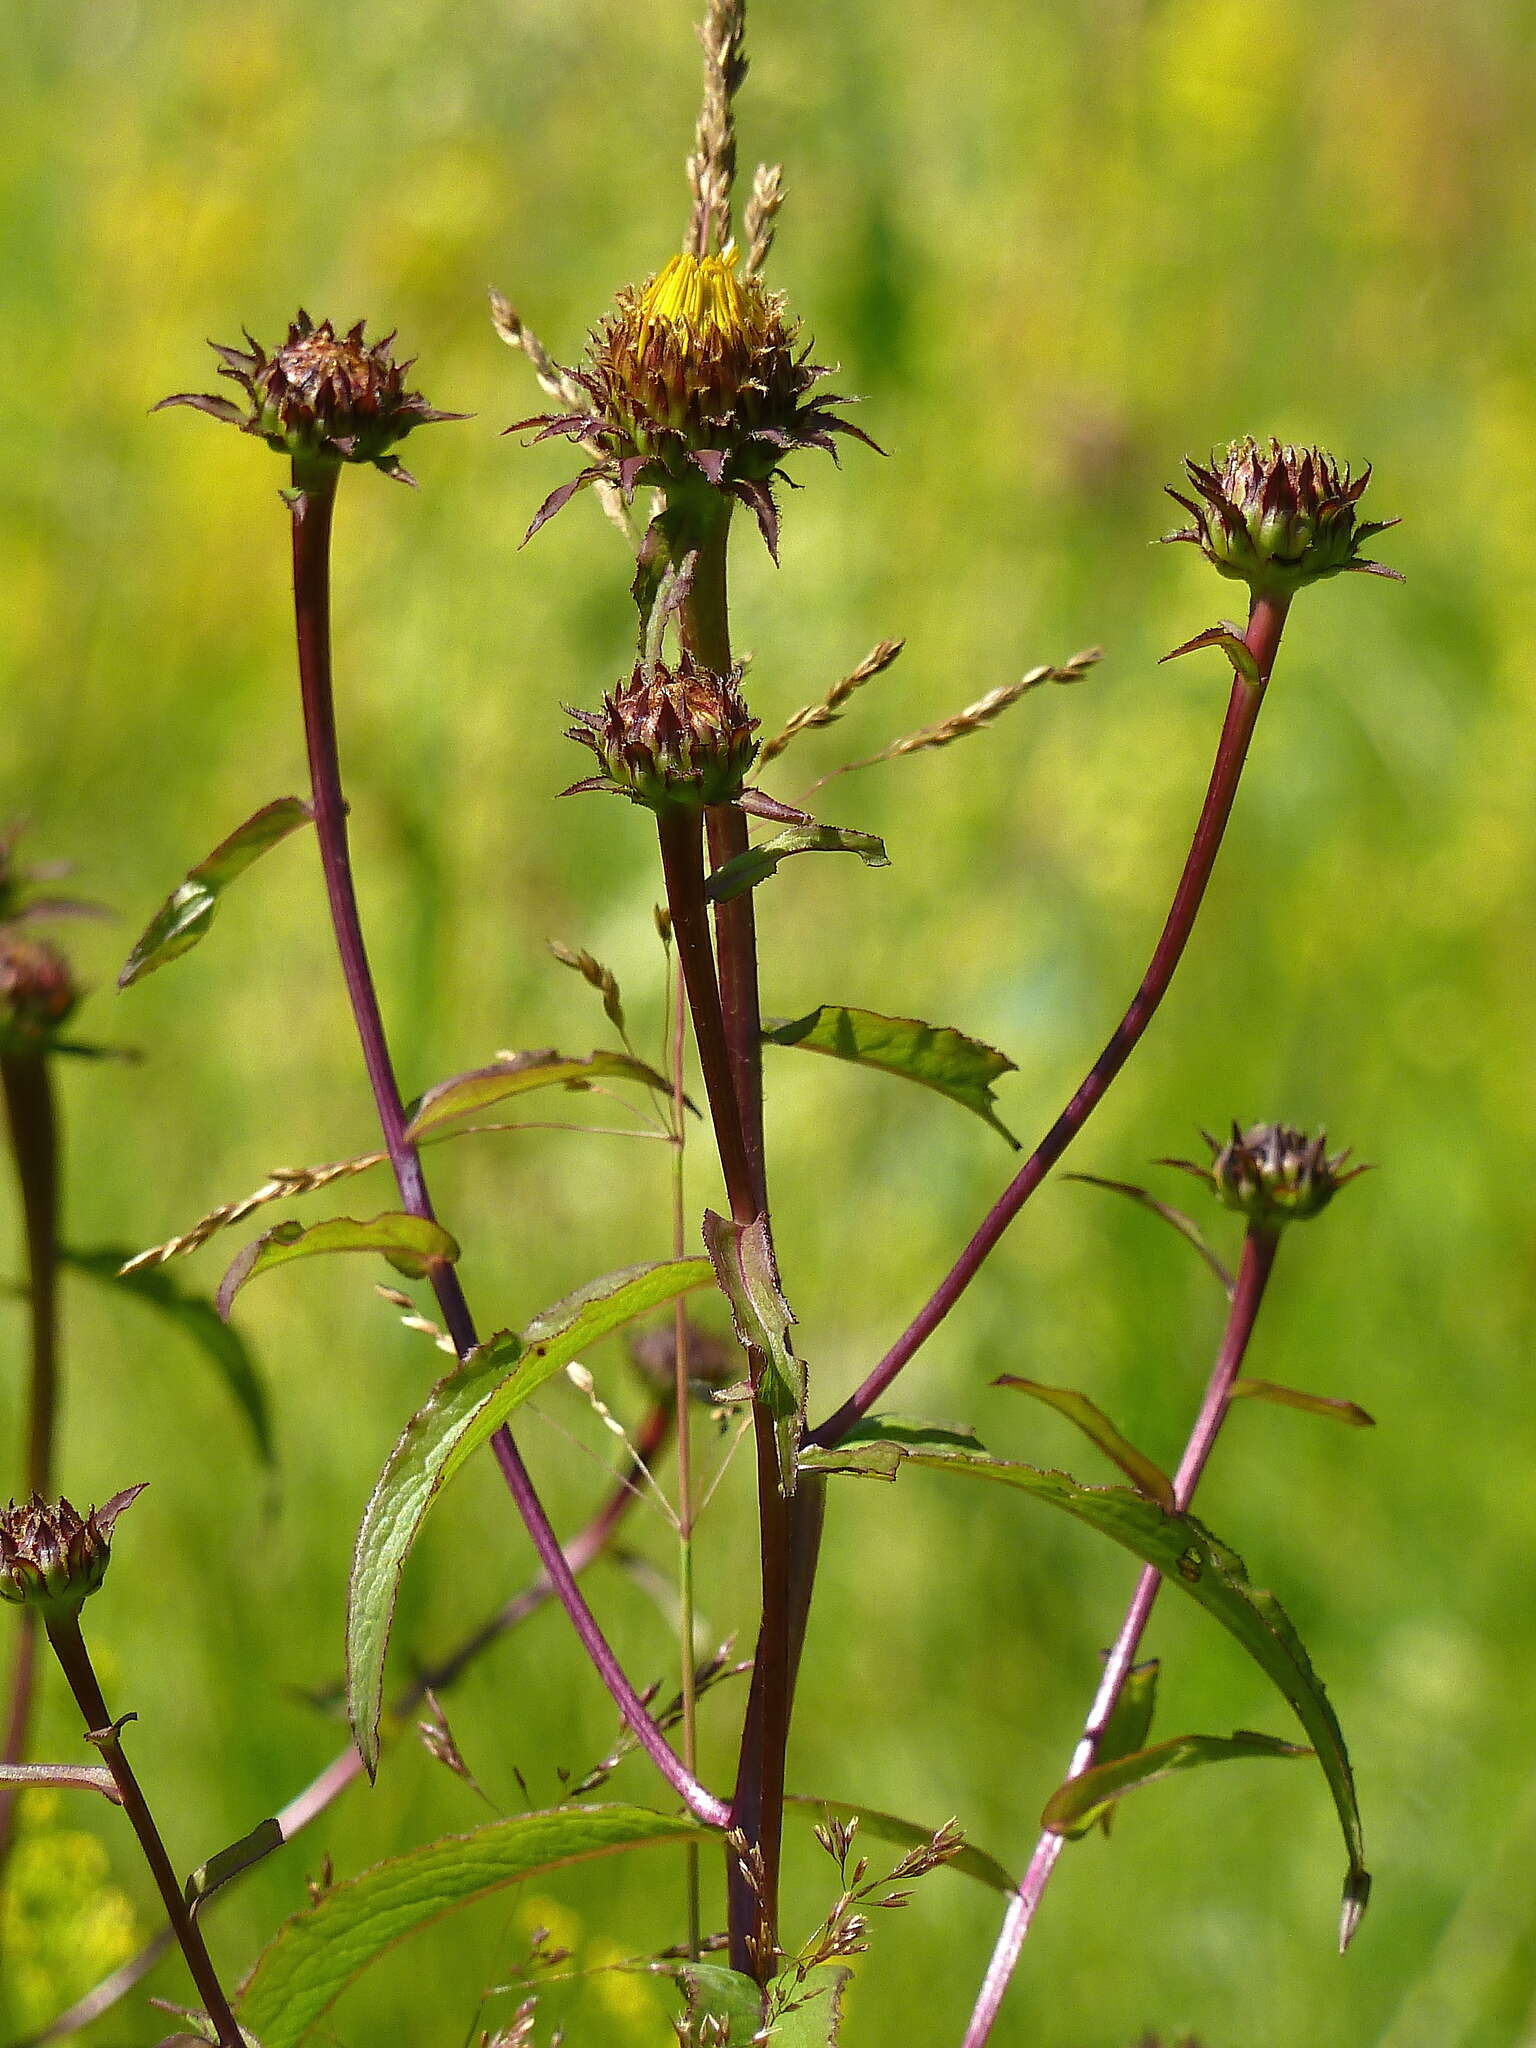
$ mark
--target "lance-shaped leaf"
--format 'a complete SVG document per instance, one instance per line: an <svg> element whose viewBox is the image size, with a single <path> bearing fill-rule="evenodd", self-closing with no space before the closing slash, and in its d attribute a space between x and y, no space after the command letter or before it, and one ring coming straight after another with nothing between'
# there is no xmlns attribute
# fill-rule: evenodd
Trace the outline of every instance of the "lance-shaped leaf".
<svg viewBox="0 0 1536 2048"><path fill-rule="evenodd" d="M1233 1384L1231 1398L1251 1398L1292 1408L1299 1411L1335 1420L1352 1427L1363 1428L1375 1426L1375 1418L1356 1403L1345 1399L1323 1396L1260 1379L1241 1376Z"/></svg>
<svg viewBox="0 0 1536 2048"><path fill-rule="evenodd" d="M0 1785L31 1789L83 1789L98 1792L115 1804L121 1804L121 1796L109 1770L101 1766L42 1763L0 1763Z"/></svg>
<svg viewBox="0 0 1536 2048"><path fill-rule="evenodd" d="M844 828L811 822L791 825L769 839L749 848L722 866L710 879L706 891L712 901L726 901L755 887L772 875L782 860L798 854L821 851L837 851L857 854L869 867L881 868L890 864L883 841L877 836Z"/></svg>
<svg viewBox="0 0 1536 2048"><path fill-rule="evenodd" d="M1146 1746L1155 1711L1161 1660L1152 1658L1132 1666L1127 1673L1098 1744L1098 1763L1107 1764ZM1115 1808L1107 1802L1095 1816L1106 1836L1110 1835Z"/></svg>
<svg viewBox="0 0 1536 2048"><path fill-rule="evenodd" d="M1183 1212L1157 1198L1147 1189L1141 1186L1085 1173L1069 1173L1062 1176L1064 1180L1077 1182L1120 1194L1136 1202L1167 1223L1196 1250L1230 1299L1235 1291L1235 1279L1208 1243L1196 1223Z"/></svg>
<svg viewBox="0 0 1536 2048"><path fill-rule="evenodd" d="M1159 1466L1129 1441L1089 1397L1075 1390L1046 1385L1012 1374L999 1376L992 1384L1021 1392L1056 1410L1073 1423L1126 1475L1138 1492L1170 1513L1177 1507L1172 1482Z"/></svg>
<svg viewBox="0 0 1536 2048"><path fill-rule="evenodd" d="M956 1422L928 1420L885 1413L871 1413L861 1418L842 1440L846 1444L876 1442L923 1446L948 1445L982 1451L986 1448L971 1425Z"/></svg>
<svg viewBox="0 0 1536 2048"><path fill-rule="evenodd" d="M949 1026L937 1027L914 1019L891 1017L847 1006L827 1004L794 1021L774 1021L763 1033L765 1043L802 1048L877 1069L925 1086L968 1108L1001 1135L1015 1151L1020 1145L995 1114L994 1081L1017 1067L1004 1053Z"/></svg>
<svg viewBox="0 0 1536 2048"><path fill-rule="evenodd" d="M956 1449L911 1448L888 1442L803 1452L802 1469L851 1472L891 1480L905 1463L1010 1486L1076 1517L1150 1564L1226 1628L1268 1676L1298 1716L1318 1756L1334 1800L1348 1855L1340 1945L1347 1945L1361 1918L1369 1888L1358 1804L1344 1738L1325 1691L1290 1620L1271 1592L1251 1586L1242 1559L1189 1514L1168 1514L1129 1489L1085 1487L1065 1474Z"/></svg>
<svg viewBox="0 0 1536 2048"><path fill-rule="evenodd" d="M728 1302L738 1340L762 1360L756 1391L774 1418L778 1448L781 1489L786 1496L794 1492L798 1442L803 1431L807 1394L806 1368L792 1353L787 1332L795 1319L781 1289L766 1218L743 1225L706 1210L702 1233L719 1285Z"/></svg>
<svg viewBox="0 0 1536 2048"><path fill-rule="evenodd" d="M569 1057L551 1049L516 1053L483 1068L460 1074L432 1087L414 1104L406 1136L417 1143L464 1116L479 1113L508 1097L551 1086L585 1091L597 1080L608 1078L632 1080L670 1097L671 1085L661 1074L626 1052L597 1050L585 1057Z"/></svg>
<svg viewBox="0 0 1536 2048"><path fill-rule="evenodd" d="M371 1775L377 1770L384 1662L405 1560L442 1488L523 1402L593 1343L633 1318L710 1282L711 1261L697 1257L623 1270L596 1280L535 1318L519 1336L502 1332L472 1353L441 1380L401 1433L368 1502L355 1546L347 1618L348 1711L358 1749Z"/></svg>
<svg viewBox="0 0 1536 2048"><path fill-rule="evenodd" d="M515 1882L569 1865L644 1846L701 1841L711 1833L702 1824L625 1805L593 1805L520 1815L464 1834L441 1838L330 1887L313 1906L289 1918L264 1949L237 1996L237 2017L266 2048L294 2048L354 1979L401 1940L453 1910Z"/></svg>
<svg viewBox="0 0 1536 2048"><path fill-rule="evenodd" d="M786 1793L786 1805L804 1810L820 1819L857 1820L862 1835L905 1850L927 1845L933 1840L934 1830L883 1810L848 1801ZM985 1851L968 1842L957 1853L946 1859L945 1866L968 1876L1004 1896L1012 1896L1016 1888L1014 1879L1003 1865Z"/></svg>
<svg viewBox="0 0 1536 2048"><path fill-rule="evenodd" d="M183 1889L186 1902L195 1917L213 1893L283 1845L284 1837L281 1825L276 1818L268 1817L245 1836L214 1855L190 1874Z"/></svg>
<svg viewBox="0 0 1536 2048"><path fill-rule="evenodd" d="M154 1308L176 1323L214 1366L249 1427L259 1458L269 1466L276 1462L266 1389L244 1338L221 1318L212 1301L182 1292L173 1276L161 1268L120 1270L134 1255L119 1248L101 1248L60 1253L69 1266Z"/></svg>
<svg viewBox="0 0 1536 2048"><path fill-rule="evenodd" d="M1309 1748L1250 1731L1238 1731L1229 1738L1199 1735L1180 1737L1106 1761L1062 1784L1046 1803L1041 1824L1047 1831L1071 1838L1081 1837L1109 1812L1111 1804L1129 1792L1205 1764L1253 1758L1307 1758L1315 1753Z"/></svg>
<svg viewBox="0 0 1536 2048"><path fill-rule="evenodd" d="M378 1252L397 1270L411 1277L420 1277L436 1261L456 1261L460 1250L454 1238L435 1221L401 1212L385 1212L371 1219L333 1218L307 1227L291 1219L280 1223L243 1248L226 1271L215 1300L219 1315L227 1319L236 1293L254 1277L286 1263L321 1254L352 1252Z"/></svg>
<svg viewBox="0 0 1536 2048"><path fill-rule="evenodd" d="M118 979L123 989L188 951L202 939L212 923L223 891L260 856L313 819L309 805L295 796L278 799L260 809L191 870L158 911L135 946Z"/></svg>

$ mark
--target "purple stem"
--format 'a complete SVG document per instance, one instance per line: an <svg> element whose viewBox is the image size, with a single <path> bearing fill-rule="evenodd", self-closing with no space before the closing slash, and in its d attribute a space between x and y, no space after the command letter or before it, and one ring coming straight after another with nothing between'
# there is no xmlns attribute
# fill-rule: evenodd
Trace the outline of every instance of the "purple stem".
<svg viewBox="0 0 1536 2048"><path fill-rule="evenodd" d="M0 1075L22 1209L30 1316L30 1354L24 1480L27 1494L51 1498L58 1403L57 1251L58 1247L58 1128L52 1076L45 1051L0 1054ZM24 1607L20 1617L0 1758L8 1764L25 1759L38 1682L38 1619L35 1609ZM13 1848L18 1786L0 1787L0 1882Z"/></svg>
<svg viewBox="0 0 1536 2048"><path fill-rule="evenodd" d="M848 1400L808 1436L812 1445L832 1447L869 1411L956 1304L1010 1224L1089 1119L1157 1012L1190 937L1224 834L1285 621L1288 600L1255 597L1244 641L1258 669L1256 683L1237 670L1207 792L1171 908L1144 977L1116 1030L1067 1105L984 1220L948 1274L906 1330Z"/></svg>
<svg viewBox="0 0 1536 2048"><path fill-rule="evenodd" d="M1180 1513L1188 1508L1229 1409L1232 1394L1270 1276L1278 1243L1277 1234L1254 1228L1248 1233L1221 1348L1174 1480L1175 1502ZM963 2048L983 2048L989 2037L1039 1904L1067 1838L1047 1830L1041 1836L1003 1924L964 2039ZM1161 1586L1161 1574L1152 1566L1144 1568L1105 1666L1105 1670L1066 1775L1067 1783L1094 1767L1102 1741L1124 1689Z"/></svg>
<svg viewBox="0 0 1536 2048"><path fill-rule="evenodd" d="M383 1135L405 1209L414 1216L436 1220L419 1157L406 1132L406 1119L388 1048L361 929L351 869L332 690L329 617L330 539L339 470L338 464L295 465L291 504L297 645L314 817L338 949ZM708 1825L724 1826L729 1809L689 1774L655 1724L585 1602L511 1433L504 1425L491 1440L491 1447L547 1576L591 1662L642 1747L693 1814ZM459 1357L468 1357L480 1341L458 1275L451 1264L437 1260L429 1269L429 1279Z"/></svg>

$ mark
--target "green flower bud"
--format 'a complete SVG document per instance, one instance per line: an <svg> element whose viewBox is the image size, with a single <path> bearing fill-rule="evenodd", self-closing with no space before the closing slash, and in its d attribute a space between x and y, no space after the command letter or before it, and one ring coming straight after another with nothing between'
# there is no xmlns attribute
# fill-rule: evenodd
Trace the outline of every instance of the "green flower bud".
<svg viewBox="0 0 1536 2048"><path fill-rule="evenodd" d="M329 320L316 325L302 308L290 327L285 343L270 356L247 332L248 352L211 343L221 363L218 374L236 383L245 392L245 405L214 394L175 393L153 409L184 404L265 440L270 447L298 461L369 463L401 482L415 482L391 452L417 426L469 417L436 410L404 385L411 362L396 363L390 354L393 334L370 346L364 339L364 322L339 337Z"/></svg>
<svg viewBox="0 0 1536 2048"><path fill-rule="evenodd" d="M593 750L603 772L576 784L566 794L592 789L617 791L654 810L726 804L736 800L757 751L757 721L751 717L739 687L739 668L724 677L698 664L685 652L674 669L659 662L638 664L628 682L606 696L600 711L589 712L567 707L579 722L567 735Z"/></svg>
<svg viewBox="0 0 1536 2048"><path fill-rule="evenodd" d="M1345 1170L1350 1150L1329 1154L1325 1132L1311 1138L1304 1131L1277 1124L1254 1124L1244 1131L1234 1122L1229 1140L1222 1142L1203 1132L1213 1157L1209 1167L1182 1160L1166 1161L1205 1181L1225 1206L1246 1216L1252 1223L1273 1228L1320 1214L1342 1186L1370 1169L1362 1164Z"/></svg>
<svg viewBox="0 0 1536 2048"><path fill-rule="evenodd" d="M1369 465L1357 479L1325 451L1291 447L1272 440L1267 451L1252 439L1243 439L1205 466L1187 458L1187 478L1199 498L1188 498L1170 486L1167 493L1191 514L1193 524L1163 537L1197 545L1222 575L1247 582L1256 596L1285 599L1306 584L1348 571L1401 579L1396 571L1358 556L1361 545L1399 521L1357 522L1356 507L1372 475Z"/></svg>
<svg viewBox="0 0 1536 2048"><path fill-rule="evenodd" d="M101 1586L109 1560L111 1535L117 1518L144 1488L136 1485L82 1516L66 1498L50 1504L37 1495L20 1506L14 1500L0 1512L0 1601L32 1606L47 1615L61 1616L77 1613L87 1598Z"/></svg>

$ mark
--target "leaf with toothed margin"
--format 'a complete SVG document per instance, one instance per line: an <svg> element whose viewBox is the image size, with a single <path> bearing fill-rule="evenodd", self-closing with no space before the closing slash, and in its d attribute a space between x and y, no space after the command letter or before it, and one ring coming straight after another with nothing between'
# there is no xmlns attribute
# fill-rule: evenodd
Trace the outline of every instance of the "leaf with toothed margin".
<svg viewBox="0 0 1536 2048"><path fill-rule="evenodd" d="M699 2039L705 2022L713 2021L729 2044L776 2044L776 2048L838 2048L842 1995L850 1972L841 1965L822 1965L801 1978L795 1970L788 1971L768 1986L768 2010L773 2011L777 1992L794 2003L770 2020L764 2021L764 1990L751 1978L717 1963L680 1964L675 1971L687 1997L683 2024L688 2040Z"/></svg>
<svg viewBox="0 0 1536 2048"><path fill-rule="evenodd" d="M461 1117L480 1112L507 1097L558 1085L574 1092L589 1089L596 1080L611 1078L635 1081L670 1098L672 1084L658 1072L626 1052L598 1050L585 1057L565 1056L551 1049L515 1053L488 1066L458 1075L431 1087L411 1107L407 1138L416 1143Z"/></svg>
<svg viewBox="0 0 1536 2048"><path fill-rule="evenodd" d="M452 1911L527 1878L636 1848L704 1841L713 1835L703 1824L627 1805L599 1804L523 1814L425 1844L330 1887L314 1905L290 1917L267 1944L235 1998L237 2017L268 2048L295 2048L351 1983L398 1943Z"/></svg>
<svg viewBox="0 0 1536 2048"><path fill-rule="evenodd" d="M470 1354L439 1382L400 1435L368 1502L355 1544L347 1616L348 1713L360 1754L371 1777L377 1769L385 1657L398 1593L408 1555L443 1487L523 1402L591 1344L638 1316L711 1282L713 1268L707 1258L696 1257L622 1270L595 1281L543 1312L519 1336L502 1332Z"/></svg>
<svg viewBox="0 0 1536 2048"><path fill-rule="evenodd" d="M1047 1801L1040 1824L1048 1831L1074 1840L1085 1835L1109 1812L1111 1803L1137 1789L1205 1764L1256 1758L1304 1759L1315 1754L1310 1748L1242 1729L1229 1738L1200 1735L1179 1737L1105 1761L1062 1784Z"/></svg>
<svg viewBox="0 0 1536 2048"><path fill-rule="evenodd" d="M1355 1428L1375 1428L1375 1418L1359 1405L1346 1399L1319 1395L1263 1380L1243 1376L1234 1381L1231 1398L1250 1398L1288 1407L1303 1412L1334 1420Z"/></svg>
<svg viewBox="0 0 1536 2048"><path fill-rule="evenodd" d="M805 1471L845 1472L892 1481L906 1464L1010 1486L1079 1519L1138 1556L1201 1606L1235 1638L1286 1699L1308 1734L1332 1794L1349 1859L1339 1937L1345 1947L1358 1926L1369 1891L1358 1803L1345 1740L1324 1688L1287 1614L1271 1592L1250 1585L1242 1559L1189 1514L1168 1514L1129 1489L1086 1487L1065 1474L958 1449L904 1447L893 1442L802 1450L800 1464Z"/></svg>
<svg viewBox="0 0 1536 2048"><path fill-rule="evenodd" d="M456 1262L460 1250L454 1238L436 1222L403 1212L384 1212L370 1219L334 1218L306 1227L291 1219L278 1224L244 1247L228 1267L215 1298L219 1315L227 1320L236 1294L253 1278L278 1266L314 1255L347 1252L379 1252L397 1271L418 1278L436 1261Z"/></svg>
<svg viewBox="0 0 1536 2048"><path fill-rule="evenodd" d="M1048 1386L1020 1376L1008 1374L993 1380L993 1385L1017 1391L1040 1401L1073 1422L1091 1442L1125 1474L1139 1493L1170 1513L1177 1507L1172 1482L1155 1462L1130 1443L1090 1398L1075 1390Z"/></svg>
<svg viewBox="0 0 1536 2048"><path fill-rule="evenodd" d="M881 868L890 865L883 841L878 836L815 822L792 826L729 860L710 877L705 891L712 901L725 902L757 886L772 875L784 858L815 851L838 851L857 854L868 867Z"/></svg>
<svg viewBox="0 0 1536 2048"><path fill-rule="evenodd" d="M781 1491L787 1496L794 1492L797 1464L796 1449L805 1424L807 1384L805 1365L793 1355L788 1334L795 1318L782 1292L766 1219L761 1217L746 1226L706 1210L703 1221L703 1235L717 1282L729 1305L736 1334L743 1346L755 1350L763 1362L756 1391L774 1419L778 1448Z"/></svg>
<svg viewBox="0 0 1536 2048"><path fill-rule="evenodd" d="M266 1388L245 1339L222 1318L211 1300L182 1292L173 1274L160 1267L122 1271L135 1255L121 1248L97 1248L83 1251L60 1250L61 1261L100 1282L144 1302L178 1325L214 1366L249 1427L259 1457L269 1468L276 1463Z"/></svg>
<svg viewBox="0 0 1536 2048"><path fill-rule="evenodd" d="M256 812L194 868L161 907L140 938L118 978L118 988L126 988L154 970L190 950L204 937L214 918L223 891L259 857L313 819L309 804L291 795L271 802Z"/></svg>
<svg viewBox="0 0 1536 2048"><path fill-rule="evenodd" d="M793 1021L769 1020L763 1042L820 1053L912 1081L965 1106L1001 1135L1012 1149L1019 1150L1019 1143L996 1116L994 1083L1002 1074L1017 1070L1014 1062L998 1050L949 1026L937 1027L915 1019L887 1016L843 1005L825 1004Z"/></svg>

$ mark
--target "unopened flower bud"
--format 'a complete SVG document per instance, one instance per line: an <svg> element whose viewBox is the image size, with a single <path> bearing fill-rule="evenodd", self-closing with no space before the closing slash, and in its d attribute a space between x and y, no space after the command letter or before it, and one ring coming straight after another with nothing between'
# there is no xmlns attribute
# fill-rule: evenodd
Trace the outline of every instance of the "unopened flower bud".
<svg viewBox="0 0 1536 2048"><path fill-rule="evenodd" d="M218 374L236 383L246 395L244 405L214 394L179 393L165 399L154 409L183 404L265 440L270 447L299 461L370 463L400 481L413 482L391 451L419 425L462 419L468 415L437 411L404 385L411 361L396 363L391 356L392 334L371 345L365 342L362 321L340 336L328 320L317 324L302 309L291 325L285 343L270 355L247 333L248 351L211 343L221 363Z"/></svg>
<svg viewBox="0 0 1536 2048"><path fill-rule="evenodd" d="M0 930L0 1052L41 1052L53 1032L64 1022L79 997L64 955L49 944Z"/></svg>
<svg viewBox="0 0 1536 2048"><path fill-rule="evenodd" d="M1350 1150L1329 1154L1325 1132L1312 1137L1300 1130L1277 1124L1254 1124L1244 1131L1234 1121L1230 1138L1223 1142L1203 1133L1213 1156L1209 1167L1175 1159L1164 1163L1176 1165L1205 1181L1226 1207L1245 1215L1253 1223L1273 1228L1317 1215L1346 1183L1370 1169L1362 1164L1347 1169Z"/></svg>
<svg viewBox="0 0 1536 2048"><path fill-rule="evenodd" d="M573 790L616 790L655 810L723 804L735 801L758 748L753 736L758 724L749 713L739 687L739 669L723 676L699 665L685 652L673 669L659 662L638 664L628 682L606 696L599 712L571 711L578 722L567 735L593 750L603 772L574 785Z"/></svg>
<svg viewBox="0 0 1536 2048"><path fill-rule="evenodd" d="M85 1600L101 1586L109 1560L112 1530L118 1517L143 1488L135 1485L82 1516L67 1499L46 1503L39 1495L20 1505L13 1500L0 1514L0 1601L31 1606L47 1614L61 1616L78 1612Z"/></svg>
<svg viewBox="0 0 1536 2048"><path fill-rule="evenodd" d="M1163 537L1197 545L1222 575L1247 582L1256 596L1287 598L1305 584L1350 571L1399 579L1398 572L1359 556L1360 546L1399 521L1357 522L1356 507L1372 475L1369 465L1356 479L1327 452L1270 442L1267 450L1250 438L1235 442L1208 466L1187 458L1185 468L1196 499L1169 487L1168 494L1190 513L1193 523Z"/></svg>

